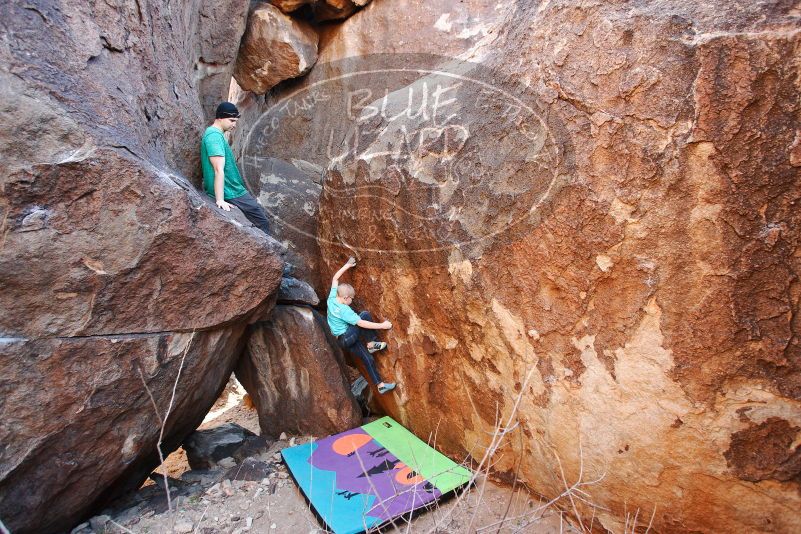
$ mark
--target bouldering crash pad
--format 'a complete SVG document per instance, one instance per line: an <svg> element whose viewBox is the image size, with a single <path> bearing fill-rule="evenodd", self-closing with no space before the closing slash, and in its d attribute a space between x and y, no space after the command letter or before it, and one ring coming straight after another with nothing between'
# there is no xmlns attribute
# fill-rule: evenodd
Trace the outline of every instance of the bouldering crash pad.
<svg viewBox="0 0 801 534"><path fill-rule="evenodd" d="M366 425L312 442L283 449L282 455L294 479L321 519L336 534L356 534L380 526L417 509L429 506L445 495L467 484L472 475L471 471L457 464L421 440L390 417L384 417Z"/></svg>

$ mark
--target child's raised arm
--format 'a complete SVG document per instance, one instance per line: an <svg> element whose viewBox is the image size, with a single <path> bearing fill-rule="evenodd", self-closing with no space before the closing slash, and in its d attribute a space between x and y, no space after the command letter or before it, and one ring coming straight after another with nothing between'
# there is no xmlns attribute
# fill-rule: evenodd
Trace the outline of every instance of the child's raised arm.
<svg viewBox="0 0 801 534"><path fill-rule="evenodd" d="M356 261L354 257L350 257L346 263L333 275L331 287L338 287L339 277L343 274L348 270L356 265Z"/></svg>

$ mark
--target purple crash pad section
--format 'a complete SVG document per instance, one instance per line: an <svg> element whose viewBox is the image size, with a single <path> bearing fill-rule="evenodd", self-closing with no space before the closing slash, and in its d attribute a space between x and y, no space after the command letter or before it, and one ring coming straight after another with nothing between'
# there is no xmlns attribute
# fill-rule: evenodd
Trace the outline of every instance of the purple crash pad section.
<svg viewBox="0 0 801 534"><path fill-rule="evenodd" d="M386 521L432 502L441 496L439 490L408 467L362 429L358 428L320 440L309 461L315 468L335 471L337 489L342 492L376 496L376 500L367 515Z"/></svg>

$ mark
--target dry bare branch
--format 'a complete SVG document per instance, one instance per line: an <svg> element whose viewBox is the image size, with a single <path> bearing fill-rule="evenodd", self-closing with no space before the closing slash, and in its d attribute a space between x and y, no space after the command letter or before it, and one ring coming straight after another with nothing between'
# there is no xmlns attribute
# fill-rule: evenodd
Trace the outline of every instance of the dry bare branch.
<svg viewBox="0 0 801 534"><path fill-rule="evenodd" d="M169 512L172 514L173 510L170 490L166 471L163 467L165 459L162 448L163 439L166 427L166 424L174 404L177 389L183 369L186 357L196 334L193 330L183 351L178 370L172 389L169 403L163 418L159 411L154 396L145 379L141 366L137 366L142 383L149 397L160 424L160 430L156 448L158 453L160 463L158 467L162 467L162 472L168 508Z"/></svg>

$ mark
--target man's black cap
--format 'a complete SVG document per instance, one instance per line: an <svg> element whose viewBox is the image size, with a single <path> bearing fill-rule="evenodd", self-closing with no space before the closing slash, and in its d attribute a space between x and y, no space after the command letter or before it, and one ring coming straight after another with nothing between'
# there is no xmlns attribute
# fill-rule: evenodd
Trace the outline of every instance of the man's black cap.
<svg viewBox="0 0 801 534"><path fill-rule="evenodd" d="M224 118L239 118L240 114L237 108L233 103L229 102L223 102L216 108L216 114L215 118L219 119Z"/></svg>

